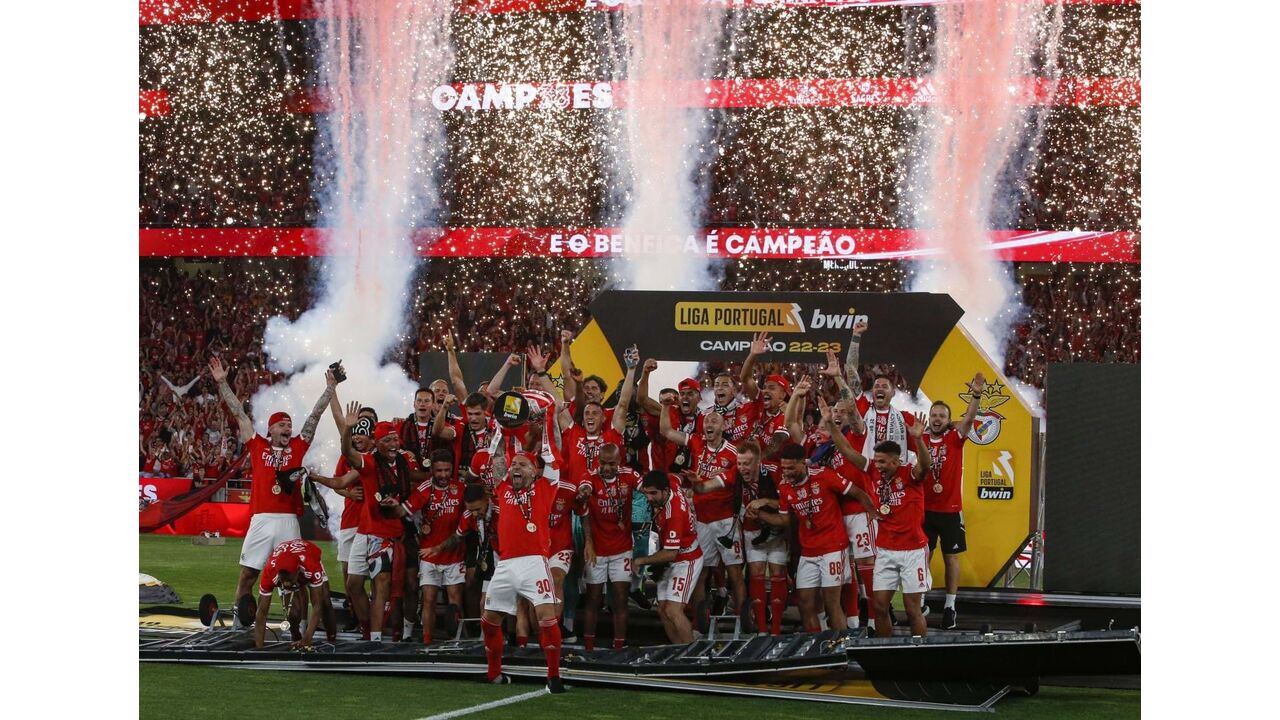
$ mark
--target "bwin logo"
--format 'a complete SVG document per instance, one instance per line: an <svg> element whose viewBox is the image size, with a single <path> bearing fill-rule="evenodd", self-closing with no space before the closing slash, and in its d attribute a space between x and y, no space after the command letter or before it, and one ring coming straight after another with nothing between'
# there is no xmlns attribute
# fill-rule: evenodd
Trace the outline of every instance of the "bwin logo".
<svg viewBox="0 0 1280 720"><path fill-rule="evenodd" d="M995 488L979 487L979 499L996 500L1008 500L1012 499L1013 492L1011 488Z"/></svg>
<svg viewBox="0 0 1280 720"><path fill-rule="evenodd" d="M854 309L850 308L847 314L824 314L818 309L814 309L809 327L813 330L826 328L852 330L857 321L861 320L865 322L869 318L865 315L856 315Z"/></svg>

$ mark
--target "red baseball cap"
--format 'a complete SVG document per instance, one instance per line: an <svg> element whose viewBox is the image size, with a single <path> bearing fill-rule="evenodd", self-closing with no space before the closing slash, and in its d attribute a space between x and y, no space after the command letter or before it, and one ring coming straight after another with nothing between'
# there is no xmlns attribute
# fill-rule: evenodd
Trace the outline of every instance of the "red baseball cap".
<svg viewBox="0 0 1280 720"><path fill-rule="evenodd" d="M268 427L275 425L276 423L286 421L286 420L291 421L291 417L286 413L282 411L278 411L271 415L268 422Z"/></svg>
<svg viewBox="0 0 1280 720"><path fill-rule="evenodd" d="M780 375L774 374L775 375L770 375L765 378L765 382L774 382L783 388L785 394L790 395L791 393L791 384L786 378Z"/></svg>
<svg viewBox="0 0 1280 720"><path fill-rule="evenodd" d="M374 433L374 439L379 440L387 436L395 433L395 427L391 422L382 421L375 426Z"/></svg>
<svg viewBox="0 0 1280 720"><path fill-rule="evenodd" d="M701 392L701 387L697 380L691 378L687 378L679 382L678 386L678 390L683 391L687 389L691 389L697 392Z"/></svg>

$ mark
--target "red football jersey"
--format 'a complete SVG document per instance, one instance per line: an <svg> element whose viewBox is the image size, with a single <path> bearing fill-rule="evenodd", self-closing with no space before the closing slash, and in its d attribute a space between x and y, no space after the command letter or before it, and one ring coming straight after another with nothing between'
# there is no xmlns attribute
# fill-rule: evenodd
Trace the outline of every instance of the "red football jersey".
<svg viewBox="0 0 1280 720"><path fill-rule="evenodd" d="M725 421L725 437L732 443L740 442L748 437L758 418L762 405L755 401L747 401L740 397L735 397L724 407L714 406L703 413L716 412L721 414Z"/></svg>
<svg viewBox="0 0 1280 720"><path fill-rule="evenodd" d="M403 536L404 528L400 518L383 513L377 497L380 485L380 479L376 460L373 453L364 453L362 457L359 479L366 500L362 503L362 512L358 526L358 533L385 538L399 538ZM416 469L416 464L412 454L406 451L400 451L411 469Z"/></svg>
<svg viewBox="0 0 1280 720"><path fill-rule="evenodd" d="M464 508L462 483L453 480L441 489L429 480L416 485L405 503L406 509L412 513L421 512L421 523L418 546L424 549L433 547L445 541L456 532ZM456 545L452 548L424 558L429 562L443 565L462 562L466 546Z"/></svg>
<svg viewBox="0 0 1280 720"><path fill-rule="evenodd" d="M942 512L962 512L963 446L967 439L953 428L945 431L940 438L926 431L923 436L926 446L930 451L931 464L925 479L925 511ZM934 485L942 484L942 493L935 492Z"/></svg>
<svg viewBox="0 0 1280 720"><path fill-rule="evenodd" d="M597 473L592 473L579 483L579 487L588 486L592 491L586 502L591 524L591 536L596 556L608 556L631 551L633 547L631 528L632 493L640 486L642 476L629 468L620 468L617 477L607 481Z"/></svg>
<svg viewBox="0 0 1280 720"><path fill-rule="evenodd" d="M759 475L754 478L740 477L743 508L756 499L765 498L777 499L777 488L781 482L777 465L770 463L761 463ZM742 526L744 530L756 531L762 529L762 523L756 518L749 518L743 517ZM766 478L772 482L772 492L762 494L762 483Z"/></svg>
<svg viewBox="0 0 1280 720"><path fill-rule="evenodd" d="M567 479L575 486L588 475L597 471L600 448L607 443L616 444L621 451L623 447L623 438L614 428L605 426L596 436L589 435L583 426L574 422L563 434L562 455L567 461L569 470Z"/></svg>
<svg viewBox="0 0 1280 720"><path fill-rule="evenodd" d="M848 546L849 540L839 507L839 497L849 491L852 486L849 480L841 477L829 468L810 468L806 479L800 483L782 482L779 486L779 514L790 514L795 510L793 523L799 525L799 539L802 556L813 557L841 550Z"/></svg>
<svg viewBox="0 0 1280 720"><path fill-rule="evenodd" d="M493 523L495 515L494 510L495 506L491 503L483 515L478 515L465 508L460 516L456 531L457 535L461 537L473 532L479 535L480 543L484 541L486 534L492 532L494 527Z"/></svg>
<svg viewBox="0 0 1280 720"><path fill-rule="evenodd" d="M850 435L851 442L856 450L868 458L872 456L874 446L887 439L893 439L902 446L904 462L909 453L914 451L914 444L908 431L904 438L888 438L888 418L890 413L896 412L901 414L906 427L914 426L916 421L914 415L910 412L889 408L883 411L875 409L871 418L867 417L869 411L873 410L873 403L864 396L859 396L855 402L858 414L863 417L867 432L861 435Z"/></svg>
<svg viewBox="0 0 1280 720"><path fill-rule="evenodd" d="M763 408L763 402L761 401L760 410L751 432L751 436L761 445L762 449L767 449L775 434L788 434L785 421L785 413L781 409L772 414Z"/></svg>
<svg viewBox="0 0 1280 720"><path fill-rule="evenodd" d="M928 546L927 537L923 529L924 511L924 490L922 482L914 480L911 465L900 465L896 473L887 480L883 479L880 472L872 465L867 472L869 489L872 498L880 501L882 506L887 503L891 511L886 515L882 513L878 523L875 541L876 547L894 550L912 550Z"/></svg>
<svg viewBox="0 0 1280 720"><path fill-rule="evenodd" d="M829 466L839 475L870 494L872 491L866 487L866 476L864 472L841 454L838 450L833 449ZM866 512L861 502L851 495L842 495L840 499L841 512L844 516ZM856 436L850 432L846 432L845 436L856 449Z"/></svg>
<svg viewBox="0 0 1280 720"><path fill-rule="evenodd" d="M737 449L725 439L718 450L709 448L702 437L696 435L689 438L689 447L693 460L692 468L696 471L698 478L704 482L719 475L725 487L708 493L694 494L693 501L697 522L708 523L732 517L734 513L734 495L737 491Z"/></svg>
<svg viewBox="0 0 1280 720"><path fill-rule="evenodd" d="M271 492L276 485L276 470L300 467L310 444L298 436L292 437L285 448L272 447L266 437L256 435L246 443L246 450L249 454L252 483L251 487L250 514L267 513L292 513L299 516L303 515L302 483L296 483L289 494Z"/></svg>
<svg viewBox="0 0 1280 720"><path fill-rule="evenodd" d="M566 550L574 549L572 514L582 510L581 506L576 502L576 488L566 482L561 482L557 487L551 512L549 517L550 529L550 555Z"/></svg>
<svg viewBox="0 0 1280 720"><path fill-rule="evenodd" d="M357 528L362 510L363 502L350 497L344 497L344 505L340 520L340 529ZM339 478L351 470L345 455L340 457L334 471L334 477Z"/></svg>
<svg viewBox="0 0 1280 720"><path fill-rule="evenodd" d="M496 481L493 475L490 452L487 450L479 450L473 456L470 465L470 472L479 479L489 493L492 494L496 483Z"/></svg>
<svg viewBox="0 0 1280 720"><path fill-rule="evenodd" d="M517 492L509 479L504 479L496 486L491 502L495 505L496 517L496 534L495 551L504 559L525 556L548 557L551 553L551 530L550 519L561 485L540 476L530 487ZM530 532L527 527L532 522L535 531Z"/></svg>
<svg viewBox="0 0 1280 720"><path fill-rule="evenodd" d="M703 555L698 543L696 527L689 505L680 487L679 478L669 474L670 486L670 498L663 508L654 513L654 524L661 540L661 550L677 550L676 561L695 560Z"/></svg>
<svg viewBox="0 0 1280 720"><path fill-rule="evenodd" d="M284 556L291 555L298 557L299 580L309 587L316 587L324 584L327 580L322 561L320 548L311 542L299 539L281 542L272 552L260 575L259 591L261 595L270 595L277 585L280 569Z"/></svg>

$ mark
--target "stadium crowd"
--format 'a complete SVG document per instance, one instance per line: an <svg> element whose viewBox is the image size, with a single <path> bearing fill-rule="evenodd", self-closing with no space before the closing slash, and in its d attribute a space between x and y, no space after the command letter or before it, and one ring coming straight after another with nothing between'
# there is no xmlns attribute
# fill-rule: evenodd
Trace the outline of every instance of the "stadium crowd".
<svg viewBox="0 0 1280 720"><path fill-rule="evenodd" d="M227 432L228 416L214 400L214 384L203 369L213 352L234 368L231 383L238 396L250 397L258 385L282 381L283 375L270 372L261 353L266 320L275 314L295 319L310 303L310 263L304 259L241 258L206 262L165 259L141 261L139 376L139 462L142 472L162 476L217 476L238 448ZM505 352L533 345L551 346L559 328L585 326L590 298L613 280L609 266L599 261L531 258L462 258L422 262L415 276L410 312L401 346L390 353L416 381L420 353L443 350L440 339L452 331L462 351ZM1035 387L1042 387L1048 362L1138 362L1140 358L1140 304L1138 268L1134 265L1022 265L1018 272L1026 313L1009 340L1005 373ZM724 265L719 285L723 291L748 291L792 287L813 291L888 292L901 291L909 283L908 266L896 263L869 263L854 271L823 271L816 262L749 260ZM538 284L491 285L496 276L542 278ZM707 383L715 372L736 367L711 363L702 370ZM873 372L892 369L864 367L866 387ZM911 379L897 378L900 387L907 387Z"/></svg>

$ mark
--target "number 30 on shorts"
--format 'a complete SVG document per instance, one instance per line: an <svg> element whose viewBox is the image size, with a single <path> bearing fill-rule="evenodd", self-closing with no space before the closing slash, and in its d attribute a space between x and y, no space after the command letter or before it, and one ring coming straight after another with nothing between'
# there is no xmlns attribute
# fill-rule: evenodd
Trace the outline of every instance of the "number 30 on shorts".
<svg viewBox="0 0 1280 720"><path fill-rule="evenodd" d="M549 580L540 580L536 582L536 592L540 594L550 594L551 590L551 581Z"/></svg>

